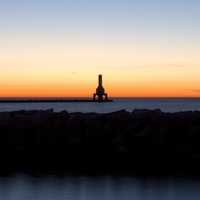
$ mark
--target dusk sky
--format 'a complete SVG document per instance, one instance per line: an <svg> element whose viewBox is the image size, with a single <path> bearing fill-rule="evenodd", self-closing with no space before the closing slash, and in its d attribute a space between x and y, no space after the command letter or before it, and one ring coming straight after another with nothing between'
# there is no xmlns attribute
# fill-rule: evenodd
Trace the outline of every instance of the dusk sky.
<svg viewBox="0 0 200 200"><path fill-rule="evenodd" d="M97 76L100 72L104 77L104 84L108 93L112 96L188 96L200 96L200 1L195 0L81 0L0 0L0 96L90 96L96 90Z"/></svg>

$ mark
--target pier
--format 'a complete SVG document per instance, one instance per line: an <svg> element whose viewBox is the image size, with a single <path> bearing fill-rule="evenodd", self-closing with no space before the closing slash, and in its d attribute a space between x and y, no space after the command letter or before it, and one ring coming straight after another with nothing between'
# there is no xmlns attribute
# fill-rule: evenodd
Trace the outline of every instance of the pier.
<svg viewBox="0 0 200 200"><path fill-rule="evenodd" d="M92 99L2 99L1 98L0 103L94 103L97 102ZM103 101L104 103L109 102L113 102L113 100L106 100L108 101Z"/></svg>

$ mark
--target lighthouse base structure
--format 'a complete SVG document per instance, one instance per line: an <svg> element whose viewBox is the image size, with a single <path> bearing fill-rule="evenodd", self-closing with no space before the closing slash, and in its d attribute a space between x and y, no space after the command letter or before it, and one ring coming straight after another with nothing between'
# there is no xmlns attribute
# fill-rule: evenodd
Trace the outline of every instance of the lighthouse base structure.
<svg viewBox="0 0 200 200"><path fill-rule="evenodd" d="M106 93L102 95L101 95L94 93L93 96L93 101L103 102L108 101L109 101L108 98L108 97L107 93Z"/></svg>

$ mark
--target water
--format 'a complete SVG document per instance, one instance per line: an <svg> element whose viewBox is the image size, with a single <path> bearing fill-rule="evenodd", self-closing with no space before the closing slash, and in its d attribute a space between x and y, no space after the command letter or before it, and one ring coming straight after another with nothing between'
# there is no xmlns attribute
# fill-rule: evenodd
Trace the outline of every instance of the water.
<svg viewBox="0 0 200 200"><path fill-rule="evenodd" d="M102 113L111 112L119 110L124 109L131 111L134 109L160 109L165 112L174 112L181 111L196 110L200 110L200 98L117 98L119 99L114 99L114 102L101 104L99 103L0 103L0 111L4 111L25 110L29 110L40 109L44 110L53 108L56 112L63 111L61 110L66 110L70 112L95 112Z"/></svg>
<svg viewBox="0 0 200 200"><path fill-rule="evenodd" d="M20 175L21 176L17 176L8 178L0 178L0 199L7 200L103 200L162 200L195 200L200 199L200 182L195 180L190 180L170 178L162 179L163 180L155 179L151 179L128 177L68 177L62 178L54 177L38 178L28 177Z"/></svg>

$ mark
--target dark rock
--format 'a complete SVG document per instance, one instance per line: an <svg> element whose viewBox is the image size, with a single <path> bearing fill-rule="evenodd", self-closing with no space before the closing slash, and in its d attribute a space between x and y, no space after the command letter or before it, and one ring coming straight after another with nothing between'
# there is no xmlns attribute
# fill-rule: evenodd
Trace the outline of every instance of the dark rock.
<svg viewBox="0 0 200 200"><path fill-rule="evenodd" d="M51 110L41 111L33 110L35 111L27 111L5 112L0 113L0 156L1 160L0 171L2 174L8 171L34 171L45 172L54 171L54 173L62 172L91 172L98 173L102 172L109 173L153 173L157 174L188 173L200 174L200 112L192 112L164 113L159 110L135 110L131 113L124 110L111 113L102 114L92 113L69 113L65 111L56 113Z"/></svg>

